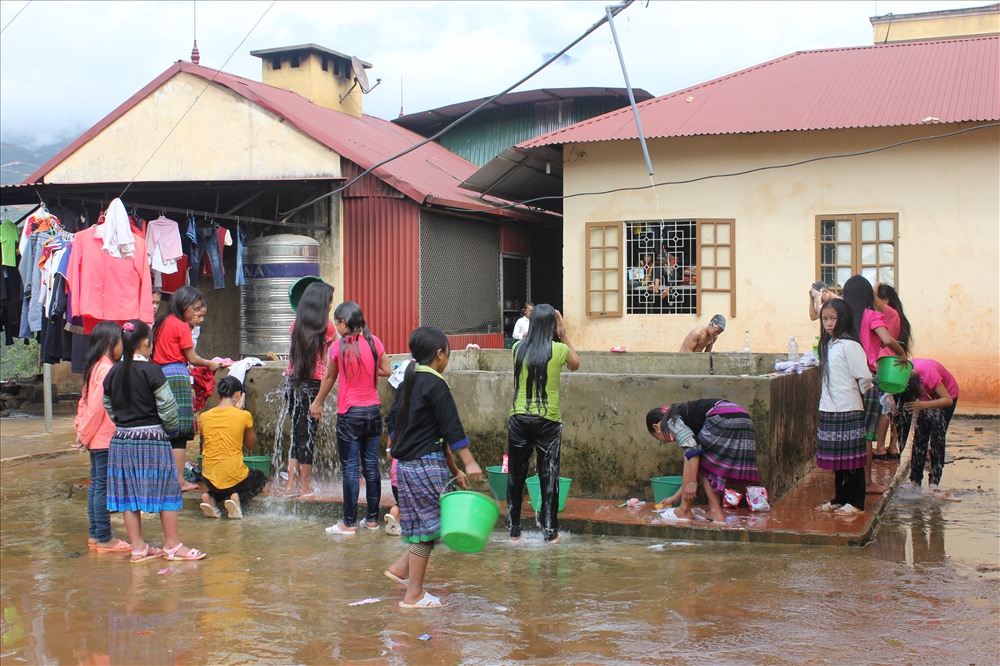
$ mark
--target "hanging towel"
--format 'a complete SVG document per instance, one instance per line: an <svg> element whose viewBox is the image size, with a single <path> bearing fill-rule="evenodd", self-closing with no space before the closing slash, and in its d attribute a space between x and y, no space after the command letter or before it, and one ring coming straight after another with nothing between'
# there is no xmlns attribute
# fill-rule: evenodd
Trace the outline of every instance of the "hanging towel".
<svg viewBox="0 0 1000 666"><path fill-rule="evenodd" d="M109 205L105 215L105 223L97 228L96 236L102 240L102 248L105 253L116 258L131 258L135 252L135 239L131 229L128 213L120 199L115 198Z"/></svg>

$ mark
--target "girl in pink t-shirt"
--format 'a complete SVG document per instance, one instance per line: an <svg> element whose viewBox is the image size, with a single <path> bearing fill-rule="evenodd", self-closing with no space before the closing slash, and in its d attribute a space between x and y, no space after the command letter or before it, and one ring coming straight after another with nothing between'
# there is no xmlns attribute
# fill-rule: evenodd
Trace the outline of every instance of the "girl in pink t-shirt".
<svg viewBox="0 0 1000 666"><path fill-rule="evenodd" d="M322 282L314 282L304 290L296 311L296 318L290 331L289 363L285 375L285 390L292 426L291 444L289 454L286 495L307 497L312 495L311 478L318 421L310 415L310 405L319 391L321 381L326 372L326 355L335 335L334 329L329 320L334 291L334 287Z"/></svg>
<svg viewBox="0 0 1000 666"><path fill-rule="evenodd" d="M343 520L326 529L329 534L355 535L358 528L357 520L360 470L359 465L363 459L367 509L364 525L369 529L379 529L378 515L381 498L381 478L378 465L378 457L382 428L382 416L380 399L378 393L378 376L389 377L392 371L381 341L369 331L360 306L351 300L337 306L332 319L341 339L331 346L326 374L309 411L313 418L321 418L323 402L339 379L337 402L337 446L343 473L343 491L344 509Z"/></svg>
<svg viewBox="0 0 1000 666"><path fill-rule="evenodd" d="M931 466L928 477L928 487L922 493L942 500L959 501L950 491L943 490L939 486L943 470L947 430L957 405L959 393L959 387L953 375L940 363L932 359L912 358L913 369L908 386L897 398L897 404L901 406L899 412L898 425L904 445L912 414L916 414L909 483L905 485L912 490L920 488L929 446Z"/></svg>
<svg viewBox="0 0 1000 666"><path fill-rule="evenodd" d="M875 308L883 313L889 334L908 350L912 347L911 340L911 326L905 314L902 304L894 287L888 284L878 283L875 287ZM898 441L898 433L894 427L889 440L889 445L887 450L886 441L890 426L889 414L883 410L877 425L877 444L873 454L873 458L898 460L900 456ZM883 346L879 357L893 354L889 348Z"/></svg>
<svg viewBox="0 0 1000 666"><path fill-rule="evenodd" d="M876 364L883 346L892 350L902 363L907 360L907 352L888 331L884 315L875 308L875 296L872 284L864 276L856 275L848 279L843 288L843 299L852 311L857 337L865 352L869 368L873 376L873 387L866 392L864 396L866 439L871 442L877 441L877 426L881 410L880 399L883 393L877 387ZM885 486L871 482L870 472L871 462L871 449L869 446L867 456L868 492L879 495L886 490Z"/></svg>

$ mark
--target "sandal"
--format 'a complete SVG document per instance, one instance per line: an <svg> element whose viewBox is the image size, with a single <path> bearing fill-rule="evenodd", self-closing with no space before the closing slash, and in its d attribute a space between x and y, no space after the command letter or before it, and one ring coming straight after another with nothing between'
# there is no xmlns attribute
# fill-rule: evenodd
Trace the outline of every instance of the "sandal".
<svg viewBox="0 0 1000 666"><path fill-rule="evenodd" d="M357 534L356 530L352 531L349 531L341 527L339 522L329 527L325 528L325 532L330 534L334 534L346 536L353 536Z"/></svg>
<svg viewBox="0 0 1000 666"><path fill-rule="evenodd" d="M849 516L860 515L865 513L864 511L848 503L844 505L840 508L835 511L834 510L834 514L840 516Z"/></svg>
<svg viewBox="0 0 1000 666"><path fill-rule="evenodd" d="M131 544L120 539L119 538L114 546L106 547L95 545L95 548L98 553L118 553L132 550Z"/></svg>
<svg viewBox="0 0 1000 666"><path fill-rule="evenodd" d="M840 509L844 505L835 504L831 501L828 501L820 505L815 508L815 511L825 513L832 513Z"/></svg>
<svg viewBox="0 0 1000 666"><path fill-rule="evenodd" d="M204 559L207 554L190 547L185 555L177 555L177 552L184 547L183 543L178 543L178 545L170 549L164 549L164 558L169 561L194 561Z"/></svg>
<svg viewBox="0 0 1000 666"><path fill-rule="evenodd" d="M200 508L203 514L208 517L217 519L221 517L222 513L218 506L214 506L206 502L200 503Z"/></svg>
<svg viewBox="0 0 1000 666"><path fill-rule="evenodd" d="M408 588L409 583L408 579L405 579L398 576L387 570L382 573L388 578L398 583L403 586Z"/></svg>
<svg viewBox="0 0 1000 666"><path fill-rule="evenodd" d="M158 548L152 547L147 544L145 550L137 552L133 550L131 553L131 563L136 564L159 558L164 555L164 551Z"/></svg>
<svg viewBox="0 0 1000 666"><path fill-rule="evenodd" d="M436 597L425 591L424 596L418 601L412 604L408 604L402 601L399 602L399 607L406 609L422 609L439 608L444 605L437 596Z"/></svg>
<svg viewBox="0 0 1000 666"><path fill-rule="evenodd" d="M232 499L227 499L224 503L229 519L239 520L243 518L243 514L240 506Z"/></svg>

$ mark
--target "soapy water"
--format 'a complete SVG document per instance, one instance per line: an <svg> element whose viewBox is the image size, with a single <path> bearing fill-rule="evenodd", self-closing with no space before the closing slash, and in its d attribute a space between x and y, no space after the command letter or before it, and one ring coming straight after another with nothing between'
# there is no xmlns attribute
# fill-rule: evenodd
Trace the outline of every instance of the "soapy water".
<svg viewBox="0 0 1000 666"><path fill-rule="evenodd" d="M901 495L892 501L872 544L864 548L671 541L569 534L556 546L547 545L527 520L523 540L511 545L500 525L481 554L467 555L437 548L431 557L426 586L448 604L435 611L402 611L397 605L403 590L381 573L404 550L400 540L372 530L347 538L326 535L321 528L340 516L336 503L311 503L313 513L299 511L309 503L273 498L248 506L244 521L212 520L189 508L180 514L181 539L210 554L203 562L153 562L131 566L125 558L88 552L85 494L71 485L86 474L85 462L67 457L45 461L45 468L27 463L5 464L0 471L2 502L2 658L5 663L323 663L455 664L460 663L770 663L999 663L996 624L1000 603L1000 571L996 520L1000 422L987 422L984 434L973 433L978 422L956 420L951 427L943 482L963 500L948 504L918 495ZM143 522L150 542L161 543L158 521L151 515ZM125 536L120 518L114 517L114 534Z"/></svg>

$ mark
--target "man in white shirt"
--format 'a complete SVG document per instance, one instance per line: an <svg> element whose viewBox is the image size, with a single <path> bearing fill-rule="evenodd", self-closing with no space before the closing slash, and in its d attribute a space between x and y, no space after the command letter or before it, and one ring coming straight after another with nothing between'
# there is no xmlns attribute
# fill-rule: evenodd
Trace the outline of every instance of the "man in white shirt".
<svg viewBox="0 0 1000 666"><path fill-rule="evenodd" d="M533 309L533 303L527 301L524 311L524 315L516 321L513 331L512 336L515 340L522 340L527 334L529 326L529 321L531 313Z"/></svg>

